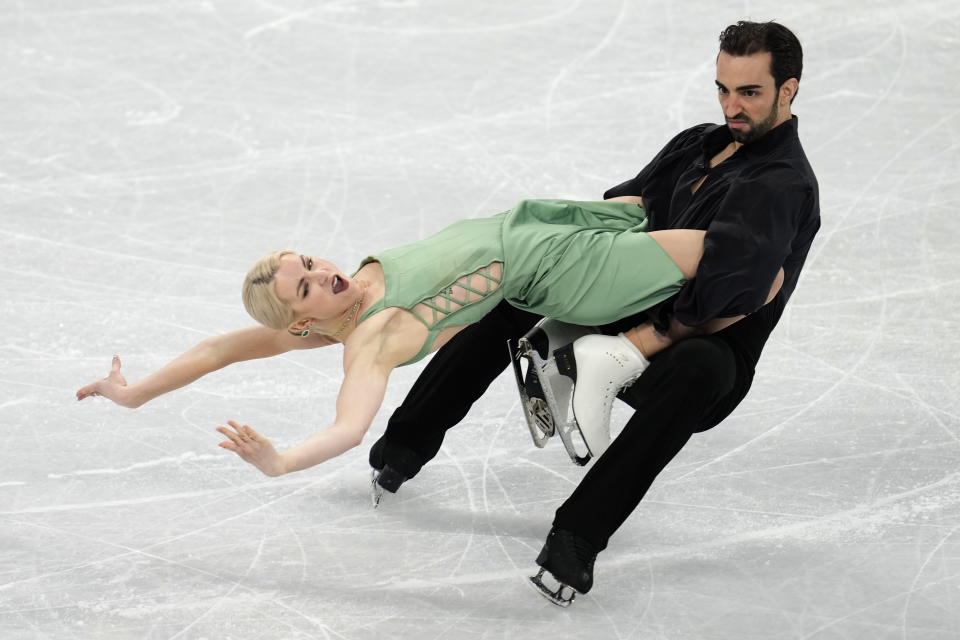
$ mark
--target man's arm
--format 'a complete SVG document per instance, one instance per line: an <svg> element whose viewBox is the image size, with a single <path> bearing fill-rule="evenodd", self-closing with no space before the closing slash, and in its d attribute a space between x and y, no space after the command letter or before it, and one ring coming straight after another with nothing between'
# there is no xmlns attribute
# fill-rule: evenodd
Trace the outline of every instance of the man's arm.
<svg viewBox="0 0 960 640"><path fill-rule="evenodd" d="M653 324L644 324L630 329L623 334L648 358L678 341L698 335L711 334L722 330L743 319L745 315L715 318L700 326L691 326L683 324L675 316L671 317L669 326L665 332L657 330ZM784 272L782 267L778 272L769 290L765 303L771 302L781 289L784 279Z"/></svg>
<svg viewBox="0 0 960 640"><path fill-rule="evenodd" d="M771 286L790 255L807 206L812 196L810 189L796 172L788 167L773 166L736 181L731 187L704 238L704 251L694 279L688 282L679 293L673 309L674 316L679 323L690 327L700 327L717 318L730 318L753 313L767 302Z"/></svg>

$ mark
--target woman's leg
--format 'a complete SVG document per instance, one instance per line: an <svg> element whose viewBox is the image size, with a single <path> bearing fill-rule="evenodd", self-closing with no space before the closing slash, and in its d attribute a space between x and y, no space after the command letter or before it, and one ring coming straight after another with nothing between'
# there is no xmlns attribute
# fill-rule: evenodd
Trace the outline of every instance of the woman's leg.
<svg viewBox="0 0 960 640"><path fill-rule="evenodd" d="M647 234L658 243L683 273L686 279L692 279L695 275L704 251L704 243L705 231L688 229L672 229L652 232Z"/></svg>

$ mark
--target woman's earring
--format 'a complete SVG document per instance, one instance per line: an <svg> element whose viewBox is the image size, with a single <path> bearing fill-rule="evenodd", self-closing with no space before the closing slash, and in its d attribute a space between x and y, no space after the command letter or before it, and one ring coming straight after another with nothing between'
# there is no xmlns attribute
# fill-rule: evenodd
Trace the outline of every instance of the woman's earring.
<svg viewBox="0 0 960 640"><path fill-rule="evenodd" d="M309 334L310 333L308 329L303 329L299 334L300 337L303 338L307 337Z"/></svg>
<svg viewBox="0 0 960 640"><path fill-rule="evenodd" d="M295 331L289 328L288 331L291 335L303 338L307 337L310 334L309 329L304 329L300 331Z"/></svg>

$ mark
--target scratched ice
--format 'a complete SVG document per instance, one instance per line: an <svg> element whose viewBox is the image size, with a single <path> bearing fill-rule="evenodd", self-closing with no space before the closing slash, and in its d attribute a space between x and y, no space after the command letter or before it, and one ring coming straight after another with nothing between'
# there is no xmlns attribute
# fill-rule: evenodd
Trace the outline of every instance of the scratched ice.
<svg viewBox="0 0 960 640"><path fill-rule="evenodd" d="M5 638L960 638L960 376L958 372L960 149L960 4L938 1L685 3L549 0L455 3L436 0L230 1L54 0L0 3L0 220L1 326L0 635ZM327 465L280 479L267 479L218 448L214 426L235 416L286 446L328 424L340 378L339 349L321 350L235 366L131 412L99 399L76 404L74 389L106 373L112 353L121 354L128 377L139 378L205 337L249 324L238 297L241 276L257 255L282 246L312 251L349 268L371 252L422 236L457 218L495 213L524 197L598 198L606 187L632 176L675 130L719 117L712 86L717 32L740 17L780 20L800 33L808 57L796 108L803 140L821 181L824 226L792 304L766 350L752 394L723 426L693 439L597 561L595 589L567 611L552 607L524 585L555 509L582 476L555 442L542 451L532 448L508 376L498 380L419 477L375 512L368 499L366 452L421 368L399 369L364 445Z"/></svg>

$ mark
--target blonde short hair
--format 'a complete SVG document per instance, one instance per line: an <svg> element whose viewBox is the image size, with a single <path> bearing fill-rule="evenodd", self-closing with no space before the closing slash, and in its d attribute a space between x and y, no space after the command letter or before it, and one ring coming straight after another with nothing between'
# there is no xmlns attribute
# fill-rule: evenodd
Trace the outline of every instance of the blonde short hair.
<svg viewBox="0 0 960 640"><path fill-rule="evenodd" d="M283 256L296 253L288 250L283 250L270 253L258 260L248 273L243 284L242 297L244 306L249 315L261 324L269 328L277 330L287 329L296 320L296 315L290 305L280 300L275 290L275 276L280 266L280 260Z"/></svg>

